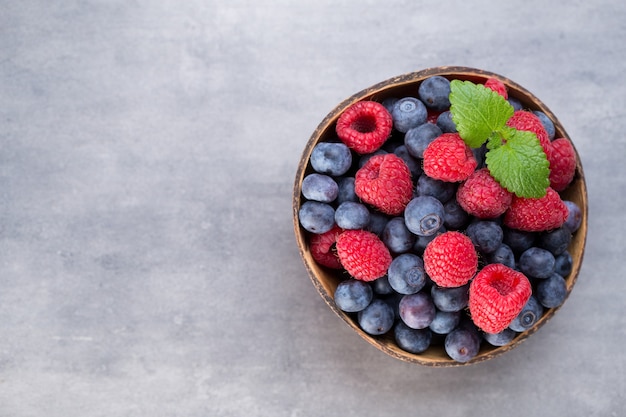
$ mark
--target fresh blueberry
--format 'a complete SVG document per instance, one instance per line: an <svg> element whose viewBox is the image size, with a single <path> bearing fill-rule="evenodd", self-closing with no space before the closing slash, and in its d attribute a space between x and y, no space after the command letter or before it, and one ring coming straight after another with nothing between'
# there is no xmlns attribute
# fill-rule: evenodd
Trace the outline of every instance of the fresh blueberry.
<svg viewBox="0 0 626 417"><path fill-rule="evenodd" d="M489 333L484 333L484 339L490 344L494 346L503 346L507 345L514 339L517 334L516 332L509 328L505 328L505 329L498 333L493 334Z"/></svg>
<svg viewBox="0 0 626 417"><path fill-rule="evenodd" d="M522 104L518 99L511 97L510 97L506 100L508 100L509 104L513 107L515 111L519 110L523 110L524 106Z"/></svg>
<svg viewBox="0 0 626 417"><path fill-rule="evenodd" d="M339 283L334 293L334 299L335 303L339 309L345 312L358 312L363 310L369 305L373 298L373 291L370 285L366 282L350 278Z"/></svg>
<svg viewBox="0 0 626 417"><path fill-rule="evenodd" d="M479 251L484 254L489 254L495 251L503 242L503 228L495 221L480 220L472 223L467 227L466 232Z"/></svg>
<svg viewBox="0 0 626 417"><path fill-rule="evenodd" d="M421 162L413 157L408 151L407 147L404 145L399 145L393 152L394 154L402 159L407 165L410 171L413 178L417 178L423 173L422 169Z"/></svg>
<svg viewBox="0 0 626 417"><path fill-rule="evenodd" d="M572 237L571 231L567 227L563 226L562 227L549 231L544 232L539 235L538 246L551 252L553 255L558 256L566 251L571 241Z"/></svg>
<svg viewBox="0 0 626 417"><path fill-rule="evenodd" d="M507 244L516 254L520 254L526 250L533 246L537 235L533 232L522 231L505 227L503 229L503 243Z"/></svg>
<svg viewBox="0 0 626 417"><path fill-rule="evenodd" d="M543 308L542 306L535 297L536 296L531 296L521 311L515 319L510 323L509 328L517 332L522 332L527 330L534 326L538 322L541 317L543 313Z"/></svg>
<svg viewBox="0 0 626 417"><path fill-rule="evenodd" d="M457 186L455 183L438 180L431 177L423 173L417 180L416 189L416 194L419 196L430 196L434 197L443 203L445 203L451 199L456 194Z"/></svg>
<svg viewBox="0 0 626 417"><path fill-rule="evenodd" d="M391 113L393 109L393 106L397 103L399 99L396 97L389 97L391 98L384 99L381 103L389 113Z"/></svg>
<svg viewBox="0 0 626 417"><path fill-rule="evenodd" d="M307 200L312 200L327 203L334 201L337 197L338 193L338 186L334 179L327 175L312 173L303 178L301 187L302 193Z"/></svg>
<svg viewBox="0 0 626 417"><path fill-rule="evenodd" d="M573 264L573 259L571 255L567 250L555 258L555 272L564 277L566 277L572 272Z"/></svg>
<svg viewBox="0 0 626 417"><path fill-rule="evenodd" d="M555 258L553 254L547 250L535 246L526 250L520 255L518 265L521 272L530 277L542 279L549 277L555 270Z"/></svg>
<svg viewBox="0 0 626 417"><path fill-rule="evenodd" d="M568 214L566 220L564 224L572 233L576 232L580 228L582 221L582 212L580 207L575 202L568 200L563 200L568 210Z"/></svg>
<svg viewBox="0 0 626 417"><path fill-rule="evenodd" d="M370 223L370 214L368 209L364 204L355 202L348 201L340 204L335 211L335 221L337 225L343 229L363 229Z"/></svg>
<svg viewBox="0 0 626 417"><path fill-rule="evenodd" d="M344 143L338 142L319 142L314 148L310 157L310 161L313 168L316 172L333 176L340 176L346 173L350 168L352 164L352 155L350 150Z"/></svg>
<svg viewBox="0 0 626 417"><path fill-rule="evenodd" d="M477 333L465 328L458 328L447 334L445 340L444 347L447 354L455 361L463 363L467 362L477 355L480 349L480 342L481 340Z"/></svg>
<svg viewBox="0 0 626 417"><path fill-rule="evenodd" d="M486 165L486 156L488 151L486 143L480 146L480 147L471 149L474 156L477 162L477 168L475 169L480 169L485 167Z"/></svg>
<svg viewBox="0 0 626 417"><path fill-rule="evenodd" d="M388 221L383 231L382 240L392 253L403 253L409 251L414 245L416 238L414 234L410 232L405 223L403 217L395 217Z"/></svg>
<svg viewBox="0 0 626 417"><path fill-rule="evenodd" d="M380 299L374 299L365 309L358 312L357 318L360 327L367 333L371 335L380 335L388 332L393 326L395 319L395 315L392 307L384 301Z"/></svg>
<svg viewBox="0 0 626 417"><path fill-rule="evenodd" d="M377 155L382 155L390 153L383 149L379 149L369 154L367 154L361 155L358 161L358 167L361 168L374 156Z"/></svg>
<svg viewBox="0 0 626 417"><path fill-rule="evenodd" d="M394 290L389 283L387 275L379 278L371 282L372 289L375 294L382 295L389 295L394 294Z"/></svg>
<svg viewBox="0 0 626 417"><path fill-rule="evenodd" d="M567 296L567 285L565 279L560 274L554 273L546 279L540 281L537 285L536 296L541 305L547 308L556 308L563 304Z"/></svg>
<svg viewBox="0 0 626 417"><path fill-rule="evenodd" d="M394 105L391 113L395 129L400 132L405 133L412 128L420 125L426 122L427 118L427 110L424 104L419 99L412 97L404 97L397 101Z"/></svg>
<svg viewBox="0 0 626 417"><path fill-rule="evenodd" d="M459 230L465 228L470 219L469 215L459 204L456 199L451 199L444 204L444 224L447 229L454 230Z"/></svg>
<svg viewBox="0 0 626 417"><path fill-rule="evenodd" d="M390 218L386 215L373 209L370 213L370 221L366 229L367 230L379 236L382 236L385 227Z"/></svg>
<svg viewBox="0 0 626 417"><path fill-rule="evenodd" d="M321 234L331 230L335 223L334 218L335 210L330 204L314 201L306 201L301 206L299 210L299 221L304 229L312 233Z"/></svg>
<svg viewBox="0 0 626 417"><path fill-rule="evenodd" d="M468 305L469 295L469 288L470 284L469 283L459 287L441 287L437 285L433 285L431 288L431 296L434 303L438 310L448 312L455 312L463 310Z"/></svg>
<svg viewBox="0 0 626 417"><path fill-rule="evenodd" d="M437 230L434 234L427 236L417 236L415 243L412 250L421 255L422 255L425 249L430 242L437 236L441 234L446 232L447 230L445 226L441 226L439 230Z"/></svg>
<svg viewBox="0 0 626 417"><path fill-rule="evenodd" d="M512 269L515 269L516 263L515 256L511 248L507 245L503 243L493 252L487 255L488 263L499 263L507 266Z"/></svg>
<svg viewBox="0 0 626 417"><path fill-rule="evenodd" d="M450 81L444 77L440 76L431 76L423 81L418 88L418 96L428 108L437 111L443 111L449 108L450 106L449 96L451 91L450 85Z"/></svg>
<svg viewBox="0 0 626 417"><path fill-rule="evenodd" d="M407 131L404 137L404 143L409 153L416 158L423 158L424 151L429 144L443 133L441 129L438 126L431 123L424 123Z"/></svg>
<svg viewBox="0 0 626 417"><path fill-rule="evenodd" d="M429 326L432 332L439 334L447 334L456 328L460 321L461 313L459 312L451 312L437 311L433 320Z"/></svg>
<svg viewBox="0 0 626 417"><path fill-rule="evenodd" d="M426 275L424 271L424 266L423 261L419 256L409 253L405 253L393 259L388 269L388 281L390 286L397 292L401 294L414 294L420 291L424 286L426 282Z"/></svg>
<svg viewBox="0 0 626 417"><path fill-rule="evenodd" d="M452 119L452 115L450 111L444 111L437 117L436 125L440 128L443 133L456 133L457 131L456 125Z"/></svg>
<svg viewBox="0 0 626 417"><path fill-rule="evenodd" d="M443 204L436 198L429 196L418 196L411 200L406 206L404 214L406 226L410 231L419 236L429 236L435 234L443 225L443 221L445 214Z"/></svg>
<svg viewBox="0 0 626 417"><path fill-rule="evenodd" d="M427 328L434 319L436 313L436 309L430 296L422 291L414 294L404 295L400 301L399 308L400 317L405 324L411 328L416 329L422 329Z"/></svg>
<svg viewBox="0 0 626 417"><path fill-rule="evenodd" d="M394 334L395 340L399 347L404 350L411 353L421 353L427 350L431 343L432 338L432 334L429 328L421 329L413 329L411 328L401 321L399 321L394 328Z"/></svg>
<svg viewBox="0 0 626 417"><path fill-rule="evenodd" d="M554 140L556 132L555 131L555 126L551 119L544 113L540 111L533 111L534 114L538 117L542 124L544 128L548 134L550 140Z"/></svg>
<svg viewBox="0 0 626 417"><path fill-rule="evenodd" d="M336 180L338 187L338 194L336 200L337 205L347 201L358 202L361 200L358 197L355 192L355 177L341 177Z"/></svg>

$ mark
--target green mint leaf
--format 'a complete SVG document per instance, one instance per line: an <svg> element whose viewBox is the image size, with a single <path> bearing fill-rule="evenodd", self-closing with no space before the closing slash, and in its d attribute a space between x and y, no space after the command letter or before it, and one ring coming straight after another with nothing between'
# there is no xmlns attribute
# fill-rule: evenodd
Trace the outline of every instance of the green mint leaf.
<svg viewBox="0 0 626 417"><path fill-rule="evenodd" d="M450 97L452 119L456 126L459 134L469 147L475 148L479 147L492 136L493 132L501 130L514 112L513 108L502 96L481 84L475 84L469 81L452 80Z"/></svg>
<svg viewBox="0 0 626 417"><path fill-rule="evenodd" d="M486 156L486 164L492 176L505 188L520 197L529 198L539 198L544 196L549 185L549 163L545 153L539 141L534 133L526 131L521 131L511 128L505 127L500 130L502 137L492 137L493 144L488 144L489 150Z"/></svg>

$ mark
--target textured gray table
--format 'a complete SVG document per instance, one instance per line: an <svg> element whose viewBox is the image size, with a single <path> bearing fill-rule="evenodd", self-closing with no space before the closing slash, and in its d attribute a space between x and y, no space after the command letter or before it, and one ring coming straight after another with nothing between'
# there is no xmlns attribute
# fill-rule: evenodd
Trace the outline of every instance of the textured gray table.
<svg viewBox="0 0 626 417"><path fill-rule="evenodd" d="M2 0L0 8L0 416L8 416L367 416L400 415L617 416L625 412L625 266L623 256L625 240L626 132L626 6L622 1L566 2L527 1L520 5L476 2L342 1L92 1ZM292 232L291 194L298 158L311 132L330 109L356 91L395 75L437 65L467 65L504 74L534 92L560 117L582 156L589 190L590 220L585 260L578 283L565 306L541 331L507 355L471 367L436 369L415 366L392 359L366 344L326 307L305 273Z"/></svg>

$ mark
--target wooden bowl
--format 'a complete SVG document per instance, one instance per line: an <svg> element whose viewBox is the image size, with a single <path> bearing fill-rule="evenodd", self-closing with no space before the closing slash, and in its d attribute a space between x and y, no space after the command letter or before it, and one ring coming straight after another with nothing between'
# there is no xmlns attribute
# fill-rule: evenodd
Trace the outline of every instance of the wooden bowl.
<svg viewBox="0 0 626 417"><path fill-rule="evenodd" d="M428 77L438 75L451 79L467 80L477 83L484 83L490 76L500 80L507 86L509 96L518 99L526 109L543 111L554 123L557 137L570 137L552 111L529 91L507 78L497 74L482 70L464 67L449 67L431 68L394 77L363 90L345 100L332 110L322 121L313 133L307 143L298 166L293 192L293 217L295 233L300 253L309 276L318 292L330 309L346 323L366 341L383 352L397 359L420 365L443 367L466 365L488 360L504 353L519 345L547 322L559 308L544 309L544 314L534 327L517 335L510 344L500 347L494 347L483 341L480 352L470 361L463 363L456 362L448 356L441 345L431 346L425 353L413 354L400 349L395 342L392 332L382 336L372 336L361 330L354 316L339 310L334 303L333 295L337 286L345 277L341 272L331 270L317 264L310 253L307 232L299 225L298 212L302 202L301 185L304 177L312 171L309 161L313 149L316 144L336 137L335 130L335 123L344 110L356 102L364 100L373 100L381 102L387 98L411 96L416 97L419 84ZM582 209L582 224L574 235L568 250L573 259L572 271L566 278L568 296L574 286L582 263L587 232L587 222L588 206L586 186L580 157L576 151L577 163L575 177L571 185L561 194L563 199L575 202Z"/></svg>

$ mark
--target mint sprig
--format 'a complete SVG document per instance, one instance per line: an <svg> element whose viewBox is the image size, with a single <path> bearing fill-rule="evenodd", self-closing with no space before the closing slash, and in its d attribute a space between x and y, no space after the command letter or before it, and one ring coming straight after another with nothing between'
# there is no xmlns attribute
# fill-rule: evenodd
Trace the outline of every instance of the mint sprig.
<svg viewBox="0 0 626 417"><path fill-rule="evenodd" d="M456 125L458 133L469 147L478 148L487 143L486 163L491 175L505 188L520 197L529 198L539 198L545 196L549 183L549 163L540 142L534 133L515 129L505 125L514 112L513 107L499 94L479 84L475 84L469 81L452 80L450 98L452 119Z"/></svg>

